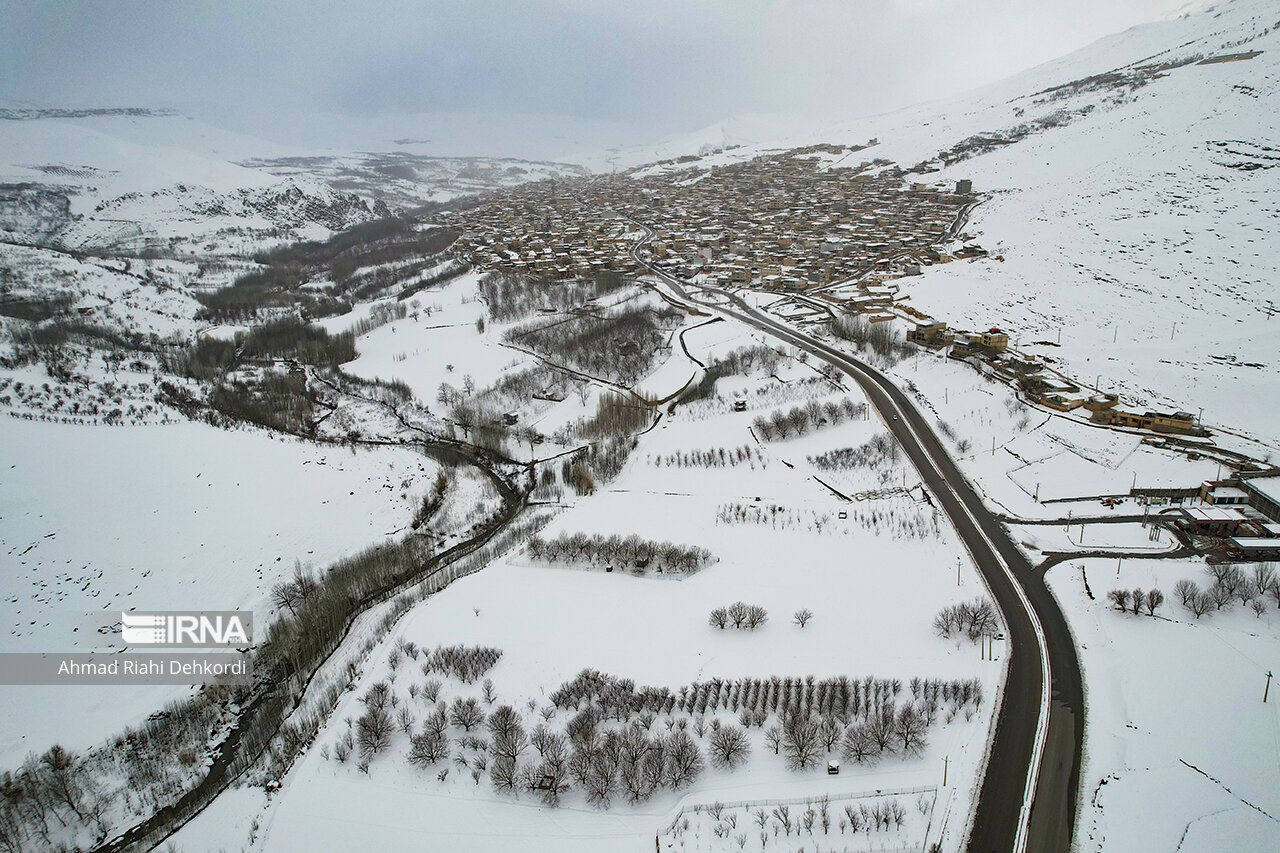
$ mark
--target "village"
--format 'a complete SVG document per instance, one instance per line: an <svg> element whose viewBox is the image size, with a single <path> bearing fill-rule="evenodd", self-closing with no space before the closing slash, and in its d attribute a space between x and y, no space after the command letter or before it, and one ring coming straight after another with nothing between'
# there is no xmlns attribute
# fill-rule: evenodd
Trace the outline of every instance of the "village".
<svg viewBox="0 0 1280 853"><path fill-rule="evenodd" d="M1108 428L1150 434L1146 441L1198 458L1202 455L1228 465L1227 476L1200 485L1138 494L1140 500L1198 504L1175 510L1178 528L1186 535L1216 539L1213 549L1256 560L1280 556L1280 508L1270 496L1273 470L1205 442L1210 433L1191 412L1126 411L1117 395L1093 388L1054 369L1044 358L1018 351L998 326L974 332L956 329L912 305L899 283L928 265L987 258L989 254L961 231L969 210L981 200L968 179L951 184L908 183L901 169L882 159L852 161L855 154L878 143L874 138L861 146L813 145L726 165L706 165L703 157L688 156L621 174L529 183L483 199L480 204L439 211L430 220L462 231L452 252L470 265L521 271L553 281L605 274L635 275L656 271L705 286L777 294L776 310L801 326L825 327L828 321L843 316L874 324L897 320L907 324L906 340L965 363L990 378L1016 388L1026 400L1042 408Z"/></svg>
<svg viewBox="0 0 1280 853"><path fill-rule="evenodd" d="M967 180L952 188L945 185L904 184L901 170L882 160L843 165L861 146L815 145L725 166L695 167L672 171L657 167L629 174L533 183L517 187L478 207L438 213L432 220L465 230L454 250L475 264L501 266L562 279L606 270L634 274L639 268L632 254L635 222L654 230L654 238L646 244L644 260L679 276L703 275L703 282L800 292L855 278L865 282L871 296L888 302L893 291L879 288L881 281L918 271L921 265L951 260L938 249L964 208L977 201Z"/></svg>

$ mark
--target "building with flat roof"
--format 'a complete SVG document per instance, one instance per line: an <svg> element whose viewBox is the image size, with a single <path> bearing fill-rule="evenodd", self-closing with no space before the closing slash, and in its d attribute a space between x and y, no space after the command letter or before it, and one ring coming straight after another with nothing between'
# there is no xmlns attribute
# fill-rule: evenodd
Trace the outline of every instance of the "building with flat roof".
<svg viewBox="0 0 1280 853"><path fill-rule="evenodd" d="M1258 560L1271 560L1280 559L1280 538L1250 538L1241 537L1228 539L1227 554L1235 559Z"/></svg>
<svg viewBox="0 0 1280 853"><path fill-rule="evenodd" d="M1248 497L1248 504L1271 520L1280 523L1280 475L1272 475L1241 479L1240 488Z"/></svg>

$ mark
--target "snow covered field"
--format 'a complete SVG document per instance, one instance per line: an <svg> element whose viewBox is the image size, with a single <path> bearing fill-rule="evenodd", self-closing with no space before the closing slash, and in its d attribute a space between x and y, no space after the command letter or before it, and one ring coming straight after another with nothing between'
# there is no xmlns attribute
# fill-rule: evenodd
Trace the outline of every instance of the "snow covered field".
<svg viewBox="0 0 1280 853"><path fill-rule="evenodd" d="M91 427L29 422L6 417L0 420L0 598L5 602L2 650L60 652L115 647L115 634L87 636L86 627L97 613L101 626L113 626L125 609L252 609L259 629L268 624L270 586L294 570L295 561L317 569L397 533L407 526L439 465L407 449L349 450L274 439L258 431L225 431L193 423L143 427ZM91 745L152 712L181 691L177 688L97 688L0 686L0 766L15 766L29 750L41 751L56 741L74 749Z"/></svg>
<svg viewBox="0 0 1280 853"><path fill-rule="evenodd" d="M1094 426L1025 404L1008 386L985 377L968 365L923 351L917 359L904 360L888 371L900 384L914 386L918 401L955 435L947 447L995 511L1026 518L1051 518L1107 512L1096 500L1097 495L1126 495L1131 488L1193 488L1223 471L1215 462L1205 459L1191 461L1184 455L1146 444L1140 435ZM1116 513L1137 512L1132 503L1116 507ZM1090 498L1080 502L1063 500L1074 497Z"/></svg>
<svg viewBox="0 0 1280 853"><path fill-rule="evenodd" d="M630 572L546 565L518 551L416 606L372 654L362 673L265 813L262 850L290 850L321 844L410 850L428 834L455 850L489 850L518 838L530 850L647 849L683 808L720 801L780 800L879 789L918 791L902 800L920 825L869 836L877 845L959 838L968 814L1001 677L1001 643L994 661L982 661L977 645L938 638L930 624L939 608L983 594L980 581L966 562L956 585L957 561L963 552L943 519L935 531L931 509L909 496L845 504L814 479L806 456L865 442L879 427L874 421L848 421L798 439L757 446L748 427L758 412L718 412L692 403L643 437L620 476L594 496L579 498L541 533L545 539L562 533L619 534L706 547L717 560L688 577L633 576ZM553 690L585 668L671 690L715 678L799 676L903 679L978 679L988 700L928 729L929 745L921 758L891 757L871 767L846 762L839 777L825 774L825 759L814 769L793 773L752 728L753 758L737 771L710 768L687 791L665 791L635 806L620 796L604 811L569 793L559 809L544 808L529 796L494 793L486 777L475 783L467 770L416 767L405 761L410 738L397 732L389 749L370 762L367 775L333 757L348 719L364 713L359 697L376 681L388 680L401 703L421 718L429 708L405 691L422 687L413 661L390 668L392 650L408 642L423 650L456 644L496 647L504 654L489 673L497 699L529 714L528 728L541 720L523 709L545 707ZM706 624L709 611L739 599L766 607L771 619L756 631L719 630ZM747 444L758 448L745 462L710 467L670 463L670 459ZM699 359L751 342L750 334L736 338L717 324L689 344ZM757 375L746 384L773 388L815 372L804 364L783 362L772 377ZM478 687L447 680L440 699L480 694ZM791 614L806 607L816 614L806 628L792 624ZM185 849L202 849L203 840L189 829L180 836ZM930 818L915 809L919 789L929 791ZM847 476L874 486L880 478L868 470ZM560 711L549 722L560 727L572 712ZM943 757L949 764L947 787L941 787ZM359 801L358 813L342 805ZM734 376L725 388L745 383Z"/></svg>
<svg viewBox="0 0 1280 853"><path fill-rule="evenodd" d="M485 316L485 305L477 299L478 273L467 273L438 288L425 291L410 300L411 315L384 325L361 337L358 343L359 357L343 367L348 373L365 378L396 378L408 384L418 398L432 407L441 383L461 387L468 375L479 389L491 385L510 365L527 362L527 356L501 346L499 337L477 336L476 322ZM331 331L340 331L355 322L347 316L325 321Z"/></svg>
<svg viewBox="0 0 1280 853"><path fill-rule="evenodd" d="M1260 617L1238 603L1229 610L1211 611L1198 620L1178 602L1171 587L1185 577L1206 586L1203 560L1125 561L1119 580L1112 560L1084 560L1061 564L1050 571L1047 580L1065 611L1078 645L1087 693L1086 734L1078 842L1081 851L1169 851L1272 850L1280 848L1280 706L1274 683L1267 704L1262 702L1267 672L1280 656L1280 614L1273 605ZM1116 587L1161 588L1169 599L1153 618L1119 613L1105 602L1106 591ZM1086 595L1081 570L1082 566L1095 600Z"/></svg>

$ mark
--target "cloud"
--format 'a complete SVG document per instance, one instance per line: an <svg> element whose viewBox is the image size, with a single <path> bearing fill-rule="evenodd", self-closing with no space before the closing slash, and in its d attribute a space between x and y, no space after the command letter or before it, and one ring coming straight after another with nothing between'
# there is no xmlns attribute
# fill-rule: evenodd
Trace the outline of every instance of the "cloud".
<svg viewBox="0 0 1280 853"><path fill-rule="evenodd" d="M84 0L0 0L0 102L9 105L79 105L128 104L213 107L257 113L323 111L365 116L432 111L511 111L561 114L645 123L661 130L698 127L741 112L881 110L990 81L1085 44L1102 34L1171 11L1181 0L1037 0L733 0L618 2L610 0L477 0L427 3L393 0L360 2L115 0L109 4Z"/></svg>

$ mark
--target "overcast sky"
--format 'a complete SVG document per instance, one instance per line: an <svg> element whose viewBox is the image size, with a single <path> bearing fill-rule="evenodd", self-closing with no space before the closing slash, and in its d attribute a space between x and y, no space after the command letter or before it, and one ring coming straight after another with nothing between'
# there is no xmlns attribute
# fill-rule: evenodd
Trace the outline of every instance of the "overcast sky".
<svg viewBox="0 0 1280 853"><path fill-rule="evenodd" d="M658 131L690 130L742 112L829 111L836 117L879 111L964 90L1053 58L1127 26L1168 15L1188 0L603 0L345 0L338 2L155 0L0 0L0 106L166 106L186 111L327 112L366 116L438 111L511 111L580 116L651 126Z"/></svg>

